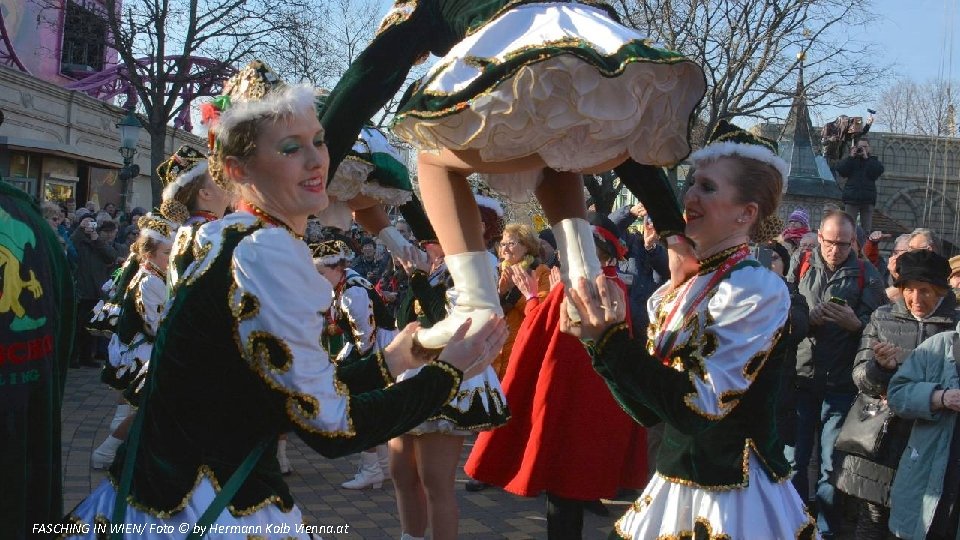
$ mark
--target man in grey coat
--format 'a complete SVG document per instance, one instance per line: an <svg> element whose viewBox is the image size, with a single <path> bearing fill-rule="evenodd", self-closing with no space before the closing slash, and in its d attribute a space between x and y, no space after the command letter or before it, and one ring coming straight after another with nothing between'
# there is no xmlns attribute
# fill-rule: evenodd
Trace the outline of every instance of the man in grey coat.
<svg viewBox="0 0 960 540"><path fill-rule="evenodd" d="M810 308L810 328L808 337L800 343L797 353L797 426L796 448L787 450L787 458L792 457L796 468L794 484L803 501L808 501L808 470L815 438L819 437L821 451L819 476L816 491L818 528L825 539L833 538L839 519L834 499L834 486L829 482L834 466L833 450L840 427L857 393L852 377L853 362L859 346L862 331L874 310L885 302L885 295L879 275L872 265L859 259L854 248L856 228L850 215L840 211L829 211L824 214L818 234L819 247L808 254L798 251L792 258L788 281L794 283Z"/></svg>

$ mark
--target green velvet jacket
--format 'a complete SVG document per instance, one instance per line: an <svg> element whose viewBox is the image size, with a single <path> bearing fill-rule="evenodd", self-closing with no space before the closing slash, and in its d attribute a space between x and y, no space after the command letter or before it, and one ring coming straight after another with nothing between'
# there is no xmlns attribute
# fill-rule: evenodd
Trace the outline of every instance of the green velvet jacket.
<svg viewBox="0 0 960 540"><path fill-rule="evenodd" d="M17 540L34 537L34 524L56 522L62 515L61 411L68 362L71 354L76 316L75 293L65 254L54 231L42 217L39 208L26 193L0 180L0 267L2 271L3 290L0 296L0 434L0 485L3 491L3 502L0 506L1 537Z"/></svg>
<svg viewBox="0 0 960 540"><path fill-rule="evenodd" d="M219 489L257 443L265 439L272 442L227 508L235 515L249 514L269 503L288 511L294 503L276 461L275 442L279 434L292 431L323 456L336 457L364 450L406 432L434 413L454 395L462 377L459 371L443 363L428 364L417 377L394 385L382 357L374 354L335 368L316 340L291 341L270 331L266 322L255 332L243 327L266 312L279 313L267 303L275 299L243 293L239 274L250 271L250 261L268 266L265 272L281 272L272 261L285 266L299 265L299 275L317 277L306 246L281 229L269 227L242 211L202 229L195 238L198 264L188 270L159 328L140 413L145 415L131 489L132 505L161 517L181 510L203 474ZM295 379L303 371L325 377L325 395L308 394L309 381ZM268 294L306 296L300 283L289 283L283 292L273 283L264 286ZM114 485L119 481L127 445L121 446L110 472ZM283 319L272 323L281 331L294 321ZM341 428L322 429L331 418ZM317 302L315 327L322 328ZM238 260L241 241L247 258Z"/></svg>
<svg viewBox="0 0 960 540"><path fill-rule="evenodd" d="M783 455L783 444L776 431L775 416L780 374L786 343L779 342L734 410L721 419L709 419L691 410L682 398L694 390L686 374L666 367L646 352L645 344L629 337L625 328L609 334L603 348L593 358L594 369L605 379L615 398L628 414L644 426L665 422L664 436L656 460L658 473L676 483L713 490L745 488L748 476L748 451L752 449L759 457L769 478L776 482L786 478L790 469Z"/></svg>
<svg viewBox="0 0 960 540"><path fill-rule="evenodd" d="M780 375L787 344L781 337L786 322L790 299L782 279L749 258L725 270L721 265L734 262L739 247L717 255L714 261L703 261L700 274L672 292L660 288L650 301L656 308L649 333L650 343L631 338L623 324L610 329L591 351L595 370L603 377L614 396L626 412L643 425L665 423L664 438L657 456L657 473L674 483L716 491L746 488L749 476L749 452L756 453L770 481L784 481L789 471L775 423Z"/></svg>

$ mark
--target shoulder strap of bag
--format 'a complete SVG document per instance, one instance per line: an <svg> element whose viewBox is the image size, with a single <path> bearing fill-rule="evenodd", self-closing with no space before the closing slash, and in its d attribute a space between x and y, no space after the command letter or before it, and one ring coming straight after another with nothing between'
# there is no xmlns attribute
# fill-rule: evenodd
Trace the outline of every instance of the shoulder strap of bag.
<svg viewBox="0 0 960 540"><path fill-rule="evenodd" d="M953 353L955 364L957 364L958 369L960 369L960 332L954 332L953 337Z"/></svg>
<svg viewBox="0 0 960 540"><path fill-rule="evenodd" d="M802 280L809 270L810 266L811 252L807 251L802 254L801 257L799 267L798 284L799 286L799 280Z"/></svg>

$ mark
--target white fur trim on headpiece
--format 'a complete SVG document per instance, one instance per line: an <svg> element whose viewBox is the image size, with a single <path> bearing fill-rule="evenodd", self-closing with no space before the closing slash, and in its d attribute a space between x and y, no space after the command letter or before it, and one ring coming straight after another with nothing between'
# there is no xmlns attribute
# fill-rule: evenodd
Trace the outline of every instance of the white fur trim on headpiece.
<svg viewBox="0 0 960 540"><path fill-rule="evenodd" d="M504 210L500 202L493 198L477 194L475 196L477 204L484 207L492 210L496 213L498 217L503 217L504 213Z"/></svg>
<svg viewBox="0 0 960 540"><path fill-rule="evenodd" d="M138 221L139 235L149 237L159 242L170 243L174 241L179 224L149 212L146 216L141 217Z"/></svg>
<svg viewBox="0 0 960 540"><path fill-rule="evenodd" d="M162 201L171 200L179 190L187 185L191 182L203 176L208 171L208 165L206 161L202 161L185 173L179 176L176 180L165 187L162 194Z"/></svg>
<svg viewBox="0 0 960 540"><path fill-rule="evenodd" d="M300 113L306 110L315 110L313 87L306 85L294 85L275 90L269 93L261 100L232 103L229 109L222 113L219 120L216 135L219 140L228 140L230 131L238 125L252 119L267 117L278 118L287 115Z"/></svg>
<svg viewBox="0 0 960 540"><path fill-rule="evenodd" d="M318 262L325 265L333 265L343 261L351 261L355 256L352 250L341 240L328 240L311 246L312 256L314 262Z"/></svg>
<svg viewBox="0 0 960 540"><path fill-rule="evenodd" d="M779 157L766 147L756 144L747 144L730 141L723 141L710 144L692 154L689 158L696 168L698 162L736 155L766 163L774 167L781 175L783 192L786 192L789 167L785 160Z"/></svg>

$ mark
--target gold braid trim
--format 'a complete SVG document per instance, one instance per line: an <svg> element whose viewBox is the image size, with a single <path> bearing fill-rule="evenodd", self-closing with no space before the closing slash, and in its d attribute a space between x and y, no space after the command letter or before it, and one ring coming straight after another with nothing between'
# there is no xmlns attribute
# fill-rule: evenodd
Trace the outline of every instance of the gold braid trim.
<svg viewBox="0 0 960 540"><path fill-rule="evenodd" d="M428 366L433 366L438 368L450 375L455 380L448 397L444 403L448 403L456 398L459 392L459 388L463 379L463 373L453 366L443 361L435 360L425 365Z"/></svg>
<svg viewBox="0 0 960 540"><path fill-rule="evenodd" d="M184 509L203 478L207 478L213 486L215 493L219 493L222 488L212 469L207 465L203 464L198 467L196 476L193 485L186 493L179 503L170 510L162 510L146 506L135 500L133 494L128 494L127 499L128 505L161 519L168 519L179 513ZM275 494L271 494L252 506L245 508L237 509L233 504L227 505L227 509L233 517L240 517L252 515L271 504L275 506L285 513L291 511L292 507L284 506L282 499ZM113 487L116 495L119 489L119 482L111 473L106 476Z"/></svg>
<svg viewBox="0 0 960 540"><path fill-rule="evenodd" d="M628 328L626 322L621 322L612 326L605 331L598 342L596 348L597 354L601 353L613 335Z"/></svg>
<svg viewBox="0 0 960 540"><path fill-rule="evenodd" d="M377 363L382 377L387 387L395 383L396 380L391 374L384 355L382 349L381 349L376 352L377 358Z"/></svg>

